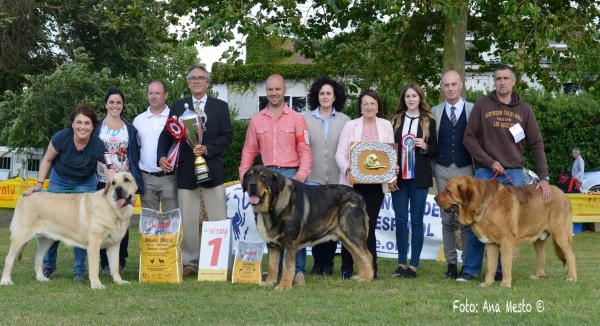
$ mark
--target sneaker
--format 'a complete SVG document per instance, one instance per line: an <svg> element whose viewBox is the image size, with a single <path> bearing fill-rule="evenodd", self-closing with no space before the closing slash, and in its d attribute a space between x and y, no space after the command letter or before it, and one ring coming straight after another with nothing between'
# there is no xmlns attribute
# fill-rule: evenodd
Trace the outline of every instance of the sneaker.
<svg viewBox="0 0 600 326"><path fill-rule="evenodd" d="M83 274L81 273L74 273L74 282L85 282L85 278Z"/></svg>
<svg viewBox="0 0 600 326"><path fill-rule="evenodd" d="M380 280L380 278L378 274L378 272L376 269L374 272L374 280Z"/></svg>
<svg viewBox="0 0 600 326"><path fill-rule="evenodd" d="M302 286L306 284L305 278L304 274L300 273L297 273L294 279L294 284L300 286Z"/></svg>
<svg viewBox="0 0 600 326"><path fill-rule="evenodd" d="M44 276L49 279L50 278L55 274L56 270L56 268L44 268L43 273Z"/></svg>
<svg viewBox="0 0 600 326"><path fill-rule="evenodd" d="M333 275L334 271L333 267L324 267L323 270L323 275L327 276L331 276Z"/></svg>
<svg viewBox="0 0 600 326"><path fill-rule="evenodd" d="M455 279L456 279L458 275L457 266L456 264L448 264L447 271L442 277L444 278Z"/></svg>
<svg viewBox="0 0 600 326"><path fill-rule="evenodd" d="M343 279L346 280L350 280L352 277L352 272L347 270L343 270L342 273Z"/></svg>
<svg viewBox="0 0 600 326"><path fill-rule="evenodd" d="M467 282L472 280L476 277L471 274L465 272L461 272L456 279L456 281L461 282Z"/></svg>
<svg viewBox="0 0 600 326"><path fill-rule="evenodd" d="M496 272L496 274L494 278L495 281L502 281L503 277L503 276L502 272Z"/></svg>
<svg viewBox="0 0 600 326"><path fill-rule="evenodd" d="M324 268L321 266L316 266L315 264L309 274L312 275L323 275L324 273Z"/></svg>
<svg viewBox="0 0 600 326"><path fill-rule="evenodd" d="M398 278L405 273L406 269L400 266L397 267L397 268L391 275L392 278Z"/></svg>
<svg viewBox="0 0 600 326"><path fill-rule="evenodd" d="M406 268L408 269L405 269L404 273L399 276L399 278L405 278L409 279L416 278L417 276L416 272L411 268Z"/></svg>

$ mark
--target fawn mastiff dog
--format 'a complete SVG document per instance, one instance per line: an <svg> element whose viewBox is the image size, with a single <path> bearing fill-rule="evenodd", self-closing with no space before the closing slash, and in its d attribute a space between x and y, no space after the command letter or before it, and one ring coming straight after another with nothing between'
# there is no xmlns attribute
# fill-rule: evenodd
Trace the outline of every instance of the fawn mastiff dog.
<svg viewBox="0 0 600 326"><path fill-rule="evenodd" d="M44 275L42 269L43 257L56 239L68 245L87 249L89 258L89 276L92 289L105 289L99 279L99 252L101 248L106 248L112 277L116 284L125 284L130 282L122 280L119 274L119 245L129 226L131 217L133 213L137 186L132 175L126 172L121 172L113 175L106 185L105 189L94 193L64 194L45 192L34 193L27 197L23 197L18 201L10 227L11 233L11 243L0 282L1 285L12 285L11 274L15 258L19 261L21 257L27 242L33 238L37 238L38 248L34 262L37 281L50 281Z"/></svg>
<svg viewBox="0 0 600 326"><path fill-rule="evenodd" d="M486 243L487 251L487 268L485 280L480 286L488 286L493 283L497 267L498 256L500 251L503 274L501 285L510 287L513 247L525 242L533 243L537 256L537 268L532 278L544 277L545 257L544 245L549 234L554 238L555 253L562 262L568 265L567 281L577 281L575 257L572 250L572 213L570 199L558 188L552 185L552 195L549 201L544 202L540 190L535 189L536 185L527 185L520 187L508 187L495 180L482 180L467 176L459 176L449 180L444 190L436 195L435 199L443 210L456 212L460 223L472 226L472 230L481 242Z"/></svg>
<svg viewBox="0 0 600 326"><path fill-rule="evenodd" d="M372 281L374 276L372 257L367 248L366 244L368 233L368 218L363 197L351 187L339 185L310 186L284 177L263 166L254 166L244 174L242 187L248 193L255 216L255 220L260 237L266 242L268 249L269 265L267 279L260 285L267 286L275 285L277 279L280 251L284 250L284 259L282 277L277 290L291 289L295 271L295 253L300 249L327 241L340 239L351 254L358 267L358 272L354 279L361 281Z"/></svg>

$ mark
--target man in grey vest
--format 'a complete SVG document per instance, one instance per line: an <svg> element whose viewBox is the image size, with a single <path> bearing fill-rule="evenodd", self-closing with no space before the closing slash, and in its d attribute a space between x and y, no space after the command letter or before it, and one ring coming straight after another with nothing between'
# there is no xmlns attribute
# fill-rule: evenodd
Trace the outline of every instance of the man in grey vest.
<svg viewBox="0 0 600 326"><path fill-rule="evenodd" d="M463 139L468 119L474 104L466 101L461 98L462 83L459 75L456 71L450 70L443 74L441 86L447 100L431 109L437 121L438 150L435 162L435 178L438 192L442 191L450 179L459 175L474 176L472 157L463 144ZM440 209L442 220L442 230L444 250L444 254L447 264L447 271L442 277L456 279L458 274L457 267L457 257L455 227L455 213L447 213ZM465 260L470 227L462 225L460 227L463 252L461 258Z"/></svg>

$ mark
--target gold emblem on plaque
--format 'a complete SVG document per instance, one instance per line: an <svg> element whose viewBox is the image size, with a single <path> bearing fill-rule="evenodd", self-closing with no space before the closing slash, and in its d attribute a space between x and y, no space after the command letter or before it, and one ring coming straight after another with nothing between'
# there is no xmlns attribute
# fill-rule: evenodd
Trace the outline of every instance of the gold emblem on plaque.
<svg viewBox="0 0 600 326"><path fill-rule="evenodd" d="M377 154L369 154L365 159L363 163L363 166L367 169L371 170L375 170L383 168L387 168L387 167L379 163L379 161L376 155Z"/></svg>

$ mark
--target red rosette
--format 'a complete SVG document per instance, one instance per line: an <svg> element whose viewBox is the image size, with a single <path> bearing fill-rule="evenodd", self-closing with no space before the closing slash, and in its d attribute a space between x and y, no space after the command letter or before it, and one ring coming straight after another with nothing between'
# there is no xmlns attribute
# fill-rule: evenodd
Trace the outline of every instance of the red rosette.
<svg viewBox="0 0 600 326"><path fill-rule="evenodd" d="M181 140L185 137L186 131L185 125L175 118L173 117L167 119L166 123L166 127L169 132L177 141L172 145L168 155L168 163L172 165L176 170L177 164L178 154Z"/></svg>
<svg viewBox="0 0 600 326"><path fill-rule="evenodd" d="M166 127L169 132L175 139L180 140L184 137L186 132L185 127L185 125L181 123L176 119L173 117L171 117L167 119L166 123Z"/></svg>

